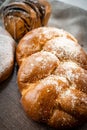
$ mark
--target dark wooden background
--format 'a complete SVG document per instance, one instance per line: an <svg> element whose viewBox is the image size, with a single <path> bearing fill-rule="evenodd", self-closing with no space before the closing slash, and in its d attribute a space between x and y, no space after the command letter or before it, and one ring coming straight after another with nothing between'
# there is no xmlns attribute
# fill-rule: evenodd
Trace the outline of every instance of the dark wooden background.
<svg viewBox="0 0 87 130"><path fill-rule="evenodd" d="M50 127L40 123L35 122L28 117L26 115L23 109L22 108L20 101L21 96L18 89L17 82L17 75L16 62L15 65L14 70L12 74L7 80L0 84L0 130L55 130L51 128ZM65 4L54 0L55 1L50 0L52 7L52 14L48 24L49 26L53 26L61 28L63 28L68 31L72 33L78 40L79 42L86 51L87 51L87 13L86 11L79 8L74 7L70 5ZM81 127L76 129L77 130L87 130L87 124L85 124ZM1 21L1 26L3 26Z"/></svg>

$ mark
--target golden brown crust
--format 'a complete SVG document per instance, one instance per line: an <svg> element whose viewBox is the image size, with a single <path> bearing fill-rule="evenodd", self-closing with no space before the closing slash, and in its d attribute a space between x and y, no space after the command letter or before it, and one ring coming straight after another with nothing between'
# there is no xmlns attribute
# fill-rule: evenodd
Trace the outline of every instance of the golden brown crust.
<svg viewBox="0 0 87 130"><path fill-rule="evenodd" d="M46 77L52 73L58 65L59 64L58 60L56 56L49 52L41 51L43 52L39 52L35 54L34 54L27 58L23 64L21 66L18 73L18 79L19 77L18 83L20 87L20 89L22 92L24 88L25 90L25 82L28 84L33 83L41 79Z"/></svg>
<svg viewBox="0 0 87 130"><path fill-rule="evenodd" d="M14 64L14 55L15 47L15 43L11 36L3 29L0 27L0 82L1 82L8 78L12 72Z"/></svg>
<svg viewBox="0 0 87 130"><path fill-rule="evenodd" d="M52 75L51 75L35 84L30 86L30 88L22 97L22 104L25 110L30 117L34 120L44 122L54 127L60 128L63 127L65 128L66 127L72 126L77 124L81 118L86 118L87 114L87 95L84 93L76 89L75 90L71 88L68 85L67 81L63 77L59 77Z"/></svg>
<svg viewBox="0 0 87 130"><path fill-rule="evenodd" d="M73 43L73 40L76 44L77 41L71 34L61 29L59 29L52 27L40 27L42 28L35 29L29 32L22 38L17 47L16 54L16 58L18 65L20 65L22 61L23 60L30 55L36 52L41 51L46 43L47 42L52 39L60 37L68 38L68 39L72 40Z"/></svg>
<svg viewBox="0 0 87 130"><path fill-rule="evenodd" d="M18 79L18 84L22 97L21 101L24 109L26 112L32 119L37 121L46 123L51 126L57 128L63 129L72 127L87 119L87 55L78 43L76 39L70 34L60 29L58 29L50 27L44 27L33 30L25 35L18 45L16 52L16 56L18 64L19 64Z"/></svg>
<svg viewBox="0 0 87 130"><path fill-rule="evenodd" d="M87 69L87 62L86 58L87 60L87 56L86 54L78 43L71 40L72 39L68 39L65 37L58 37L56 38L51 40L47 42L46 43L43 48L44 51L47 51L52 53L56 55L61 62L68 60L70 60L77 63L78 64L85 69Z"/></svg>
<svg viewBox="0 0 87 130"><path fill-rule="evenodd" d="M2 13L3 13L3 17L4 25L6 29L12 36L16 41L18 41L29 31L35 28L46 25L49 19L51 11L51 7L49 3L45 0L39 0L33 1L35 0L31 1L33 0L26 1L28 0L22 0L24 1L17 2L13 2L9 4L4 7Z"/></svg>
<svg viewBox="0 0 87 130"><path fill-rule="evenodd" d="M51 12L51 7L50 3L46 0L38 0L45 8L45 12L44 17L42 21L42 25L47 25Z"/></svg>

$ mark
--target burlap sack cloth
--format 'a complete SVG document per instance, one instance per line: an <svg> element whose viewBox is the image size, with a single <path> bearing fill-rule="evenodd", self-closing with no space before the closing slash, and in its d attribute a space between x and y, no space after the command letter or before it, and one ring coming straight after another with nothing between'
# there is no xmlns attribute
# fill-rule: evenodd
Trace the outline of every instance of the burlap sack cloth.
<svg viewBox="0 0 87 130"><path fill-rule="evenodd" d="M33 121L29 118L26 115L21 105L20 100L20 92L19 94L16 78L17 80L16 66L15 66L13 74L11 75L9 79L5 81L1 84L0 85L0 130L54 130L48 126L47 126L43 124L37 123ZM65 4L54 0L48 0L51 2L52 8L52 14L48 24L48 26L54 26L60 28L62 28L71 33L78 39L79 43L80 44L81 44L83 48L87 51L87 15L87 11L81 9L76 7L74 7L70 5ZM83 126L75 130L87 130L87 124L84 124Z"/></svg>

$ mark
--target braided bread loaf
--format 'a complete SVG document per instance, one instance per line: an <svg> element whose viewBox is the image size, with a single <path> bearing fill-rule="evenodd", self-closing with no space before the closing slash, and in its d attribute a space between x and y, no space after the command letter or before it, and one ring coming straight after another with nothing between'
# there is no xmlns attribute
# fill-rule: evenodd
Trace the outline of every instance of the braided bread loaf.
<svg viewBox="0 0 87 130"><path fill-rule="evenodd" d="M87 119L87 55L78 43L76 39L70 34L67 32L63 30L51 27L40 27L42 28L35 29L25 35L19 43L17 47L16 54L17 62L19 66L18 75L18 83L19 89L22 95L22 97L21 101L24 108L24 109L30 117L34 120L47 123L51 126L58 128L66 128L75 126L80 122Z"/></svg>
<svg viewBox="0 0 87 130"><path fill-rule="evenodd" d="M17 2L13 2L9 4L4 7L2 12L3 16L4 25L7 31L12 35L14 39L18 41L19 40L29 31L35 28L46 25L50 16L51 10L50 3L45 0L18 0Z"/></svg>

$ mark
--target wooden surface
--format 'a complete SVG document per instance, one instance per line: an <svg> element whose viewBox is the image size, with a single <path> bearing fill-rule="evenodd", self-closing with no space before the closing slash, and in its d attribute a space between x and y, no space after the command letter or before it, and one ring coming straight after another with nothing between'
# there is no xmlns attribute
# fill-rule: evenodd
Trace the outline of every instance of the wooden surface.
<svg viewBox="0 0 87 130"><path fill-rule="evenodd" d="M22 108L20 100L21 96L18 89L17 82L17 75L16 62L15 65L14 70L13 72L9 79L0 84L0 130L55 130L51 128L50 127L40 123L35 122L26 116L26 115L23 109ZM79 42L86 51L87 49L87 30L86 32L87 26L87 12L78 8L67 5L63 3L54 1L55 2L51 2L52 6L52 14L48 25L51 26L55 26L60 28L64 28L66 30L70 32L77 38ZM87 130L87 124L85 124L81 127L76 129L77 130Z"/></svg>

